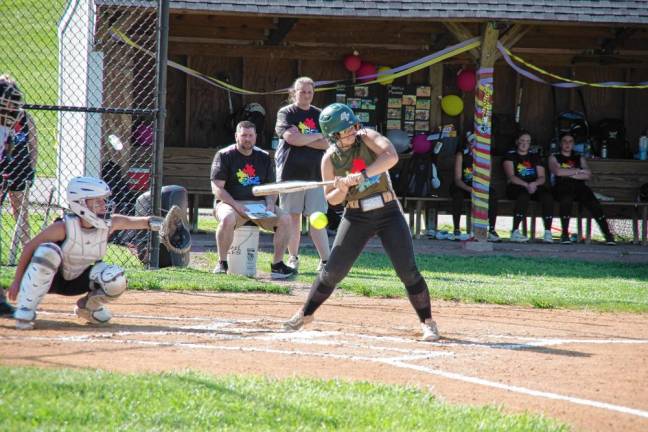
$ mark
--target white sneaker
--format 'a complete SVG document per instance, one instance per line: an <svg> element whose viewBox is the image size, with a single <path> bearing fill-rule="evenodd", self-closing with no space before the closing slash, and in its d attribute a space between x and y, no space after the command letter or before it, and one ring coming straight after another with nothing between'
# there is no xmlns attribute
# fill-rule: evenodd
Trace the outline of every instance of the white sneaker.
<svg viewBox="0 0 648 432"><path fill-rule="evenodd" d="M458 234L453 233L449 233L446 235L446 239L452 241L456 240L458 236Z"/></svg>
<svg viewBox="0 0 648 432"><path fill-rule="evenodd" d="M463 233L459 236L459 240L462 241L467 241L473 239L474 237L473 233Z"/></svg>
<svg viewBox="0 0 648 432"><path fill-rule="evenodd" d="M292 316L290 320L286 321L284 324L284 329L288 331L296 331L301 329L304 325L309 324L313 321L314 317L313 315L307 316L303 316L303 309L301 309Z"/></svg>
<svg viewBox="0 0 648 432"><path fill-rule="evenodd" d="M422 335L421 340L430 342L439 340L440 336L435 321L431 318L427 318L424 323L421 323Z"/></svg>
<svg viewBox="0 0 648 432"><path fill-rule="evenodd" d="M36 317L36 312L25 308L19 308L14 312L14 317L16 320L16 329L21 330L29 330L33 329Z"/></svg>
<svg viewBox="0 0 648 432"><path fill-rule="evenodd" d="M34 327L35 322L34 320L28 321L30 320L25 320L17 319L16 322L16 329L19 330L32 330Z"/></svg>
<svg viewBox="0 0 648 432"><path fill-rule="evenodd" d="M290 255L288 260L287 262L287 266L290 267L296 271L298 271L299 265L299 258L298 256Z"/></svg>
<svg viewBox="0 0 648 432"><path fill-rule="evenodd" d="M487 241L490 242L500 242L501 240L497 233L494 231L489 231L487 234Z"/></svg>
<svg viewBox="0 0 648 432"><path fill-rule="evenodd" d="M545 230L544 233L543 242L546 243L553 243L553 239L552 234L550 230Z"/></svg>
<svg viewBox="0 0 648 432"><path fill-rule="evenodd" d="M520 243L524 243L528 242L529 239L525 236L517 229L511 233L510 240L512 242Z"/></svg>

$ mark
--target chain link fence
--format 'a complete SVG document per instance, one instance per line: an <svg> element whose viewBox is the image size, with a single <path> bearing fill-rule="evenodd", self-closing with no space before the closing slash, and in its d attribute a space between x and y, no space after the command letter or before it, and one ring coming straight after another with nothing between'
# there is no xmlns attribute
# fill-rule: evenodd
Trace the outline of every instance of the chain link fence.
<svg viewBox="0 0 648 432"><path fill-rule="evenodd" d="M157 54L159 41L158 26L159 2L134 0L16 0L3 3L0 9L0 91L0 163L2 178L2 204L0 208L0 265L15 264L24 244L66 210L65 190L69 178L82 175L102 178L111 186L116 212L124 214L143 214L136 209L137 198L146 192L151 200L157 105ZM149 242L149 233L122 232L112 236L107 259L122 265L138 264L137 252L145 251Z"/></svg>

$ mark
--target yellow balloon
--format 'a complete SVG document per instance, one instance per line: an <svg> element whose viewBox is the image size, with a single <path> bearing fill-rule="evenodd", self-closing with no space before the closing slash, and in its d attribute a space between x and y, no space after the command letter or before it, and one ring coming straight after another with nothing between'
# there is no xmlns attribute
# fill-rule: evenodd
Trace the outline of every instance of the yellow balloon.
<svg viewBox="0 0 648 432"><path fill-rule="evenodd" d="M328 219L326 215L322 212L315 212L310 215L310 216L309 220L312 227L319 230L325 228L328 224Z"/></svg>
<svg viewBox="0 0 648 432"><path fill-rule="evenodd" d="M442 109L447 115L452 116L456 116L460 114L463 110L464 106L463 102L461 98L455 95L449 95L443 97L441 101L441 105Z"/></svg>
<svg viewBox="0 0 648 432"><path fill-rule="evenodd" d="M381 75L382 73L391 69L391 67L387 66L382 66L377 69L378 77L377 75L377 80L380 84L385 85L389 85L393 83L394 79L391 74L385 75Z"/></svg>

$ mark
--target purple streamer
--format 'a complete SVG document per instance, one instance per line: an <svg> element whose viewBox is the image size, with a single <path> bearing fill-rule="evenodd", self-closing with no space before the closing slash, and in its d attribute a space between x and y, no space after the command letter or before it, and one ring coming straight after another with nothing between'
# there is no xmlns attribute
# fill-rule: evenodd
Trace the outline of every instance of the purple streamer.
<svg viewBox="0 0 648 432"><path fill-rule="evenodd" d="M584 84L567 82L561 83L552 83L541 78L531 72L528 71L515 64L506 51L501 42L497 42L497 47L500 52L507 63L511 67L517 72L523 76L534 81L560 88L574 88L593 84ZM648 85L648 81L641 82L636 84L625 82L613 82L608 82L592 83L596 86L643 86Z"/></svg>

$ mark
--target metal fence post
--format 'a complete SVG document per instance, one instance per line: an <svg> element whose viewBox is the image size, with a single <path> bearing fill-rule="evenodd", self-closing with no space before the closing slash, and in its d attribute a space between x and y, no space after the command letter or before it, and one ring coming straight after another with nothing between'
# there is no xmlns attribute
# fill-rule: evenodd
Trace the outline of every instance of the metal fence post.
<svg viewBox="0 0 648 432"><path fill-rule="evenodd" d="M166 92L167 70L168 44L169 12L169 0L160 0L160 7L158 15L158 45L156 74L158 78L157 83L156 102L157 106L155 136L155 141L153 161L153 198L152 196L153 212L156 215L161 215L161 195L163 164L164 141L166 110ZM150 268L159 268L159 237L158 233L153 233L151 240L151 253Z"/></svg>

